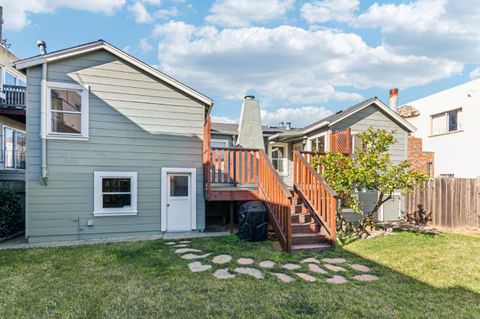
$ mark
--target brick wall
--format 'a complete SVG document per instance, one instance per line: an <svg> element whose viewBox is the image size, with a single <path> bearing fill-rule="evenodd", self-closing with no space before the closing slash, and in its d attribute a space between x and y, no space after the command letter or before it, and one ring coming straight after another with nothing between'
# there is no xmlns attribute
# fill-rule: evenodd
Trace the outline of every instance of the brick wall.
<svg viewBox="0 0 480 319"><path fill-rule="evenodd" d="M423 152L423 143L422 139L412 136L408 136L408 159L413 168L426 173L433 178L434 174L434 152Z"/></svg>

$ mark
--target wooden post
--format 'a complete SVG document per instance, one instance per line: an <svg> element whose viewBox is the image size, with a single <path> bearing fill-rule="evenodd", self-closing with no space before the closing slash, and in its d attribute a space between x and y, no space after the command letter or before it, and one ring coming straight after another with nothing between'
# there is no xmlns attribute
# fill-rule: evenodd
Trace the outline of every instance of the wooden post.
<svg viewBox="0 0 480 319"><path fill-rule="evenodd" d="M234 221L234 201L230 201L230 207L229 211L230 215L230 224L229 229L230 227L230 232L233 233Z"/></svg>

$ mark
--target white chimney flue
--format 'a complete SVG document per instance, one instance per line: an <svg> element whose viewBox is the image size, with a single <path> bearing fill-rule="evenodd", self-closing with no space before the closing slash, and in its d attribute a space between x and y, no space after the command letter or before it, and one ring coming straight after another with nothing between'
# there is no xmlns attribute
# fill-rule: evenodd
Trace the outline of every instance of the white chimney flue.
<svg viewBox="0 0 480 319"><path fill-rule="evenodd" d="M390 99L389 103L390 108L394 111L397 112L398 106L398 89L396 88L392 88L394 89L390 89L389 93Z"/></svg>
<svg viewBox="0 0 480 319"><path fill-rule="evenodd" d="M41 55L43 55L47 53L46 48L47 47L45 41L41 40L38 40L37 43L37 45L39 49Z"/></svg>

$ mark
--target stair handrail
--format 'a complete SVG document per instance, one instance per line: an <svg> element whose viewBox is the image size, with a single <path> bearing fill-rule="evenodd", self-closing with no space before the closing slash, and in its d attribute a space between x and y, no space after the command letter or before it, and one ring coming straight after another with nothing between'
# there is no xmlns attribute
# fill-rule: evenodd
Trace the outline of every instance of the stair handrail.
<svg viewBox="0 0 480 319"><path fill-rule="evenodd" d="M293 172L294 186L297 191L299 191L304 200L313 211L318 220L322 223L325 229L328 233L330 242L334 245L336 240L336 200L337 194L302 155L299 151L294 151L293 157L294 163Z"/></svg>
<svg viewBox="0 0 480 319"><path fill-rule="evenodd" d="M258 183L260 192L264 199L269 215L270 219L279 239L280 244L284 251L291 252L292 240L291 199L292 201L292 195L286 185L281 178L266 154L264 150L259 150L259 179Z"/></svg>

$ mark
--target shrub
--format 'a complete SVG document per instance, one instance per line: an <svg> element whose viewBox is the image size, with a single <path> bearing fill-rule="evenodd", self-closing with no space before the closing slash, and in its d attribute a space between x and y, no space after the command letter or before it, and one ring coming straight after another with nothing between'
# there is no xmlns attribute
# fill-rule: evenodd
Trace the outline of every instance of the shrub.
<svg viewBox="0 0 480 319"><path fill-rule="evenodd" d="M8 236L12 234L21 229L23 221L21 201L19 195L14 192L10 190L4 190L0 189L0 238Z"/></svg>

